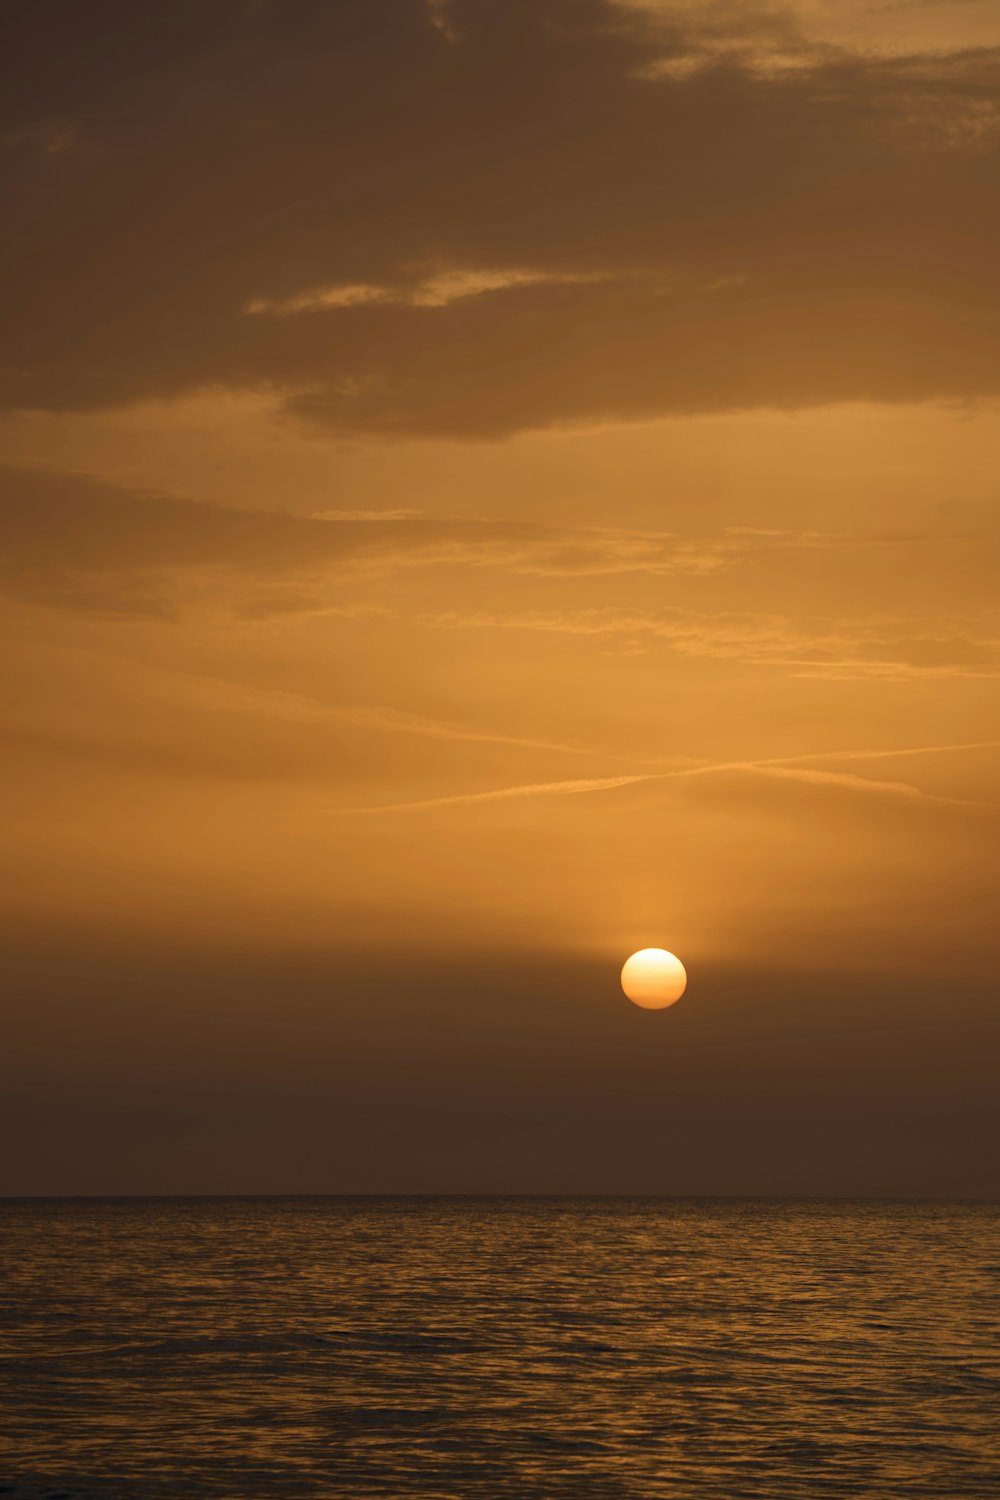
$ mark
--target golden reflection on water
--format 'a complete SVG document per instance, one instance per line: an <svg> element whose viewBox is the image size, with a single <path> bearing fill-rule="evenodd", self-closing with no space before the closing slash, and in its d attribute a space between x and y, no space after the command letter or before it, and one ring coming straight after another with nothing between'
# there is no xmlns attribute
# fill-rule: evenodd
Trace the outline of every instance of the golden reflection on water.
<svg viewBox="0 0 1000 1500"><path fill-rule="evenodd" d="M6 1203L2 1211L5 1267L0 1481L86 1487L98 1495L359 1496L673 1497L986 1496L1000 1492L999 1211L996 1206L716 1200L428 1199L233 1199Z"/></svg>

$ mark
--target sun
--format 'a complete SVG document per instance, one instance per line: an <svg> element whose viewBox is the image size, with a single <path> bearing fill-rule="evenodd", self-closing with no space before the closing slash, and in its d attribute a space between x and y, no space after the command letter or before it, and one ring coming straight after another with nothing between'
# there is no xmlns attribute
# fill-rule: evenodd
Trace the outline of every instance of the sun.
<svg viewBox="0 0 1000 1500"><path fill-rule="evenodd" d="M630 955L621 971L622 988L626 996L640 1008L655 1010L666 1008L674 1004L684 993L687 983L687 972L680 960L673 954L661 948L646 948Z"/></svg>

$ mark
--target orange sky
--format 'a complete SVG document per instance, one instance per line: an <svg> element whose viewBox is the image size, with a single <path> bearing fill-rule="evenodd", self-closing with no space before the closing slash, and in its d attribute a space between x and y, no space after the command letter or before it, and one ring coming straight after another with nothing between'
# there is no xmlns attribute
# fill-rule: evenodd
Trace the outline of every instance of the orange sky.
<svg viewBox="0 0 1000 1500"><path fill-rule="evenodd" d="M2 156L17 232L3 241L0 510L7 975L0 1192L309 1191L996 1192L996 868L1000 811L997 198L1000 24L994 4L615 5L608 0L371 0L72 5L67 0L8 18ZM623 957L649 944L678 951L691 975L685 1000L663 1015L632 1013L617 988Z"/></svg>

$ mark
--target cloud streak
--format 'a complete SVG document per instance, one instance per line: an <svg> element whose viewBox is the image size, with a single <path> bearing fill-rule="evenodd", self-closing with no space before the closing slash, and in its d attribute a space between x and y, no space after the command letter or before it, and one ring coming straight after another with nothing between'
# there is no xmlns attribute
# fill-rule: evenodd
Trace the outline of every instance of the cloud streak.
<svg viewBox="0 0 1000 1500"><path fill-rule="evenodd" d="M178 671L100 652L76 648L32 645L13 649L10 660L38 679L51 679L55 670L59 684L99 679L103 690L138 705L144 715L154 703L185 714L198 713L244 716L269 724L346 727L394 736L410 736L460 744L501 746L515 749L571 755L589 753L586 748L561 741L520 735L402 710L389 705L328 702L307 694L260 687L202 673ZM20 726L16 696L4 708L5 727Z"/></svg>
<svg viewBox="0 0 1000 1500"><path fill-rule="evenodd" d="M897 751L862 751L822 752L816 755L758 760L736 760L644 773L533 783L441 797L330 810L340 816L430 811L465 804L480 804L537 797L578 795L616 790L629 785L687 779L733 773L759 775L937 807L997 815L1000 805L928 793L908 783L873 779L848 773L800 767L799 762L820 759L858 760L957 752L1000 747L1000 742L977 742L944 746L906 747Z"/></svg>
<svg viewBox="0 0 1000 1500"><path fill-rule="evenodd" d="M991 678L1000 675L1000 621L993 617L936 618L931 626L926 620L872 616L866 619L824 617L800 618L772 613L719 611L712 613L674 608L656 613L609 607L565 611L523 610L504 614L481 611L474 614L453 613L427 617L427 624L438 628L516 630L620 641L629 649L649 640L666 643L677 655L719 659L782 668L799 677L841 679L943 677Z"/></svg>
<svg viewBox="0 0 1000 1500"><path fill-rule="evenodd" d="M176 604L179 584L209 580L208 597L222 604L224 582L249 612L281 614L344 607L344 589L350 583L417 569L480 569L543 579L599 578L642 573L664 577L713 573L767 554L821 548L837 541L811 531L730 529L714 536L684 537L665 530L563 525L515 519L424 518L401 509L384 512L333 510L302 517L271 511L250 511L127 489L79 475L10 468L0 470L0 585L18 596L65 609L163 616ZM627 628L609 621L589 628L582 615L564 628L614 631ZM490 617L466 622L456 615L435 623L509 623ZM533 628L559 628L541 616Z"/></svg>

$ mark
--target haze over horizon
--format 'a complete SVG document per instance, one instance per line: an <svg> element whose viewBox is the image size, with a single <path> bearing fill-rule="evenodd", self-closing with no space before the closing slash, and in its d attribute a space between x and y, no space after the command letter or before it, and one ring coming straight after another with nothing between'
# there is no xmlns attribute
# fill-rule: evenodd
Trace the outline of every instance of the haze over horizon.
<svg viewBox="0 0 1000 1500"><path fill-rule="evenodd" d="M4 624L4 864L0 1194L476 1192L996 1196L999 1190L997 845L1000 832L998 405L1000 401L1000 13L994 3L614 3L610 0L152 0L49 0L4 16L0 157L14 231L0 244L0 583ZM637 1012L618 989L622 960L644 946L669 947L688 968L688 992L669 1012Z"/></svg>

